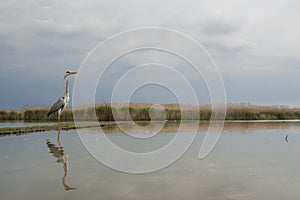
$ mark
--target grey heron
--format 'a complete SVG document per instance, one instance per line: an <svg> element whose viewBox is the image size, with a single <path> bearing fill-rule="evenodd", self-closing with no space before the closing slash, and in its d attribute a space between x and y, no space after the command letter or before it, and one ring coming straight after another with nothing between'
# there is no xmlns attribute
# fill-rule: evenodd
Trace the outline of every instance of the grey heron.
<svg viewBox="0 0 300 200"><path fill-rule="evenodd" d="M51 107L48 113L47 112L47 116L49 116L53 113L58 112L58 128L60 128L60 117L63 110L67 105L69 101L69 97L68 82L68 77L71 75L77 74L77 72L74 72L66 71L64 78L66 82L65 83L65 91L64 95L57 100Z"/></svg>

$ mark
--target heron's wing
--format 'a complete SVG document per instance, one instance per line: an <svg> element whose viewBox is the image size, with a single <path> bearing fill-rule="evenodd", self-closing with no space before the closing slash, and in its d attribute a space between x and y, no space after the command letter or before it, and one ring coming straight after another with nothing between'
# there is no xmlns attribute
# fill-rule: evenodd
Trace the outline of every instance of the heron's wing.
<svg viewBox="0 0 300 200"><path fill-rule="evenodd" d="M47 112L47 116L48 116L57 111L60 109L63 109L65 105L64 97L62 97L58 99L51 107L48 113Z"/></svg>

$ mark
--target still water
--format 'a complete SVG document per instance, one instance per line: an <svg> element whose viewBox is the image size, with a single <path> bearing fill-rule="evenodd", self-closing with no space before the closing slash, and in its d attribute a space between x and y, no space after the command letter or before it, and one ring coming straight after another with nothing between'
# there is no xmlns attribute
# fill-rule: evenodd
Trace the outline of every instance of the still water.
<svg viewBox="0 0 300 200"><path fill-rule="evenodd" d="M130 174L118 172L103 165L91 156L83 146L76 131L61 131L59 140L55 131L28 134L19 136L10 136L0 137L0 200L31 199L112 199L136 199L140 200L147 199L202 199L208 200L223 199L300 199L300 123L231 123L224 128L224 132L221 136L216 146L208 157L202 160L197 157L200 145L205 135L203 131L206 127L200 129L195 141L190 148L180 159L170 166L159 171L146 174ZM128 138L117 129L112 129L109 136L112 140L121 145L126 146ZM157 135L159 142L168 141L174 136L171 125L165 134ZM93 129L83 129L89 134L97 134ZM288 134L288 143L284 138Z"/></svg>

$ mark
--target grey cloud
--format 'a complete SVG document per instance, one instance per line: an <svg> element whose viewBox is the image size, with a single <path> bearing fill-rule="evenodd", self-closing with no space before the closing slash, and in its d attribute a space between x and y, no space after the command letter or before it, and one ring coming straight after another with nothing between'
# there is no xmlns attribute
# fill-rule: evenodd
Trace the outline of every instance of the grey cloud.
<svg viewBox="0 0 300 200"><path fill-rule="evenodd" d="M278 74L287 77L280 77L282 87L278 83L277 87L288 88L290 81L295 85L299 85L298 78L293 75L299 73L300 30L296 23L299 16L299 3L292 0L276 2L270 0L262 1L238 1L230 0L225 2L206 0L201 1L189 0L183 2L170 0L162 1L155 0L149 1L130 0L126 1L113 0L41 1L7 1L0 1L0 69L1 75L0 86L0 92L6 94L0 97L0 107L22 106L24 104L42 104L51 104L61 81L61 75L69 66L75 71L83 60L86 54L96 45L113 34L132 28L147 26L161 26L181 31L188 34L204 45L221 70L229 90L229 101L245 101L253 97L253 101L260 102L261 96L267 92L259 87L260 83L277 81ZM285 102L295 102L300 96L285 90ZM268 91L274 102L281 98L280 92L269 86ZM249 95L245 94L244 98L240 98L241 91L234 86L246 87ZM260 71L267 80L260 77L259 84L248 84L257 78ZM40 96L36 96L35 91L50 91ZM17 96L16 91L28 91L22 96ZM119 64L125 66L131 63L125 61ZM2 87L10 82L10 89ZM43 86L39 85L39 81L45 81ZM13 84L10 77L15 77ZM293 76L288 75L288 70ZM164 40L158 37L158 41ZM27 73L28 75L20 76Z"/></svg>
<svg viewBox="0 0 300 200"><path fill-rule="evenodd" d="M252 47L253 45L250 41L242 40L244 39L234 38L236 39L228 38L220 38L222 39L212 40L208 40L208 41L204 43L204 46L208 48L209 51L216 51L219 53L225 54L232 53L237 53L248 49Z"/></svg>
<svg viewBox="0 0 300 200"><path fill-rule="evenodd" d="M204 33L209 35L211 36L220 35L224 35L228 34L233 33L239 30L239 26L233 23L228 22L220 20L214 20L206 22L205 23L201 28Z"/></svg>

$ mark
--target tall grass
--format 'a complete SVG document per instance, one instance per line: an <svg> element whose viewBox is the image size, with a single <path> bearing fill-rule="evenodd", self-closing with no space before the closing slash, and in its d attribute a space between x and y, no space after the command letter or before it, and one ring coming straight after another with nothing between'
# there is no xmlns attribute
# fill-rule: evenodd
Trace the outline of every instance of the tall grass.
<svg viewBox="0 0 300 200"><path fill-rule="evenodd" d="M110 104L105 103L94 106L87 106L74 108L72 113L71 108L66 108L61 116L61 121L73 121L73 111L77 120L88 121L92 119L93 113L96 113L97 121L112 121L116 120L127 121L132 120L136 121L161 120L210 120L212 111L210 105L202 105L198 106L194 105L184 105L183 112L179 104L162 104L165 110L153 107L153 104ZM226 120L277 120L300 119L300 108L292 108L285 106L259 106L248 104L229 104L227 107L227 111ZM8 120L13 121L57 121L57 115L53 114L48 119L47 114L49 108L45 106L37 107L37 108L31 107L24 108L20 110L0 110L0 121L4 121Z"/></svg>
<svg viewBox="0 0 300 200"><path fill-rule="evenodd" d="M300 108L292 108L285 106L259 106L248 104L229 104L227 107L227 115L226 119L229 120L283 120L296 119L300 119Z"/></svg>

